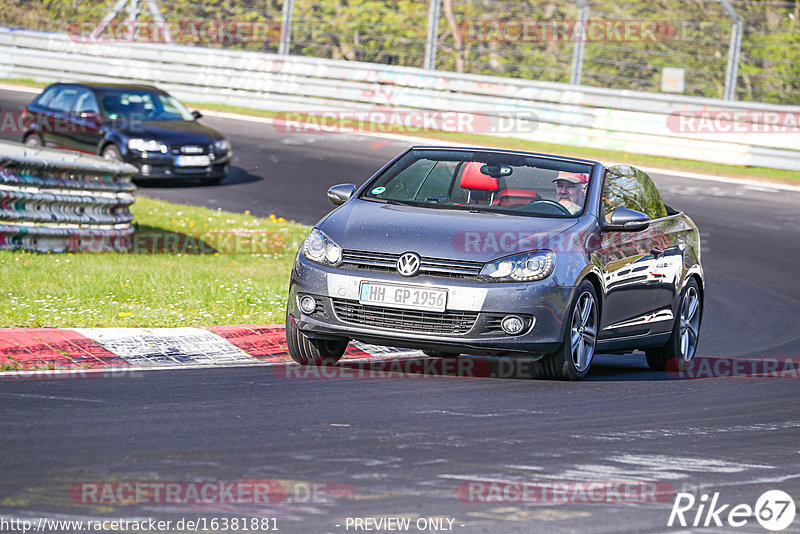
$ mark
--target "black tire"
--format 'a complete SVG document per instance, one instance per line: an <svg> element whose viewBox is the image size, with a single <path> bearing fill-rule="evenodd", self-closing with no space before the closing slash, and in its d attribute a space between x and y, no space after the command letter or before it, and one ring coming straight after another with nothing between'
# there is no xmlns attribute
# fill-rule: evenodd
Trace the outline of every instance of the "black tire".
<svg viewBox="0 0 800 534"><path fill-rule="evenodd" d="M699 332L702 315L702 297L697 282L692 277L686 285L681 295L680 303L670 339L663 348L646 350L646 359L650 368L657 371L685 369L695 355L699 338ZM683 345L685 337L687 345Z"/></svg>
<svg viewBox="0 0 800 534"><path fill-rule="evenodd" d="M119 149L115 145L111 144L106 146L103 150L101 154L102 157L109 160L122 161L122 155Z"/></svg>
<svg viewBox="0 0 800 534"><path fill-rule="evenodd" d="M40 135L35 133L33 134L27 135L23 141L24 144L29 147L36 148L43 147L44 145L43 141Z"/></svg>
<svg viewBox="0 0 800 534"><path fill-rule="evenodd" d="M339 341L335 341L312 339L305 336L297 327L291 318L287 317L286 326L286 339L288 351L292 359L296 362L302 365L312 365L316 366L333 365L342 357L349 343L347 340Z"/></svg>
<svg viewBox="0 0 800 534"><path fill-rule="evenodd" d="M426 350L421 351L426 355L430 357L450 359L459 357L461 353L444 352L442 351Z"/></svg>
<svg viewBox="0 0 800 534"><path fill-rule="evenodd" d="M539 377L558 380L580 380L587 374L593 359L600 319L597 297L594 287L588 280L584 280L578 287L575 297L564 319L567 323L562 346L554 353L547 355L537 362L536 366ZM588 316L586 309L588 303Z"/></svg>

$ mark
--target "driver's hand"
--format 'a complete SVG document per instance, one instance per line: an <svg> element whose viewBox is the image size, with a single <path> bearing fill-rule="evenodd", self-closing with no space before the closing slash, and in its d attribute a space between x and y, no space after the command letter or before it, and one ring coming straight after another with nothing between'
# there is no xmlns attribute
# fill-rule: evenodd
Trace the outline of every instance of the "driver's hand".
<svg viewBox="0 0 800 534"><path fill-rule="evenodd" d="M571 214L577 214L582 208L577 204L571 201L564 199L560 199L559 203L570 211Z"/></svg>

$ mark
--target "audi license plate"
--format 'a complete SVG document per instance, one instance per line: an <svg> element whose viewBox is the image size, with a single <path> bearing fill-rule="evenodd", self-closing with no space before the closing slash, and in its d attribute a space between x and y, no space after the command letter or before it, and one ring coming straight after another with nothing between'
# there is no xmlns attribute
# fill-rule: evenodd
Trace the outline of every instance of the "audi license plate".
<svg viewBox="0 0 800 534"><path fill-rule="evenodd" d="M210 159L208 155L179 155L175 157L175 165L181 167L205 167L210 165Z"/></svg>
<svg viewBox="0 0 800 534"><path fill-rule="evenodd" d="M389 307L425 310L442 312L446 309L447 293L446 289L404 285L369 282L364 281L360 284L359 303L367 305L381 305Z"/></svg>

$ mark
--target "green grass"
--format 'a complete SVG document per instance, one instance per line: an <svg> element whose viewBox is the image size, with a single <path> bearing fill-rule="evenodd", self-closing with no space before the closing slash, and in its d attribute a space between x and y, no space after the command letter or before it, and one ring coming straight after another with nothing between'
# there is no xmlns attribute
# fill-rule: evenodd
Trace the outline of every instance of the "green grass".
<svg viewBox="0 0 800 534"><path fill-rule="evenodd" d="M28 78L0 78L0 83L3 83L11 85L17 85L31 87L36 87L43 88L50 84L48 83L37 82L32 79Z"/></svg>
<svg viewBox="0 0 800 534"><path fill-rule="evenodd" d="M756 167L725 165L699 161L656 156L641 155L603 149L582 148L565 145L528 141L519 139L486 135L435 131L403 132L395 129L394 133L410 135L437 141L452 142L484 146L558 154L639 166L700 173L712 175L797 185L800 181L800 171L793 171ZM188 107L272 118L280 112L262 110L222 104L187 102ZM4 83L41 87L47 85L27 79L0 79ZM346 125L351 121L338 121ZM390 128L386 133L393 133Z"/></svg>
<svg viewBox="0 0 800 534"><path fill-rule="evenodd" d="M135 243L139 243L140 252L122 253L77 253L47 254L18 251L0 251L0 270L3 274L3 288L0 292L0 327L89 327L93 326L162 327L283 323L291 266L296 250L309 228L274 216L266 218L180 205L138 197L132 208L136 222ZM171 251L152 246L172 243ZM201 244L201 249L188 249L187 244ZM233 238L234 234L241 236L238 245Z"/></svg>

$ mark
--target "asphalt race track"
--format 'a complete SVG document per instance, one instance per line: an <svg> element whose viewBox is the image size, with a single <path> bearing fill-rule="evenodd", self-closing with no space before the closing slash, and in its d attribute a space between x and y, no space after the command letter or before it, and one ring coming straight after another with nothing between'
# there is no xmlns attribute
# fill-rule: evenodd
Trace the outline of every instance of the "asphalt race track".
<svg viewBox="0 0 800 534"><path fill-rule="evenodd" d="M152 518L171 520L223 517L274 518L281 533L355 533L355 518L401 518L441 520L445 529L463 533L596 532L679 532L680 526L667 527L676 492L689 492L730 505L720 519L737 503L753 506L764 491L778 489L789 493L800 507L800 378L704 378L679 380L647 370L643 354L628 356L598 356L585 382L569 383L503 378L288 379L285 366L162 371L91 380L0 380L0 516L37 519ZM783 362L800 357L800 286L797 282L800 251L800 193L762 186L653 175L667 204L686 211L702 230L707 297L697 358L729 358L748 366L765 358ZM206 116L203 121L228 135L235 150L234 173L217 187L158 184L140 189L141 195L259 215L274 214L313 225L331 207L324 194L331 184L362 181L409 143L358 135L280 133L268 124ZM68 489L85 482L167 482L240 481L279 480L288 495L268 506L151 503L100 505L75 497ZM663 490L653 502L521 502L512 495L489 503L460 491L471 481L528 482L616 482L628 480L651 481ZM705 514L684 532L767 532L753 516L740 528L703 526ZM1 110L21 109L33 96L29 94L0 90ZM800 532L800 518L787 531ZM697 504L685 517L694 522Z"/></svg>

